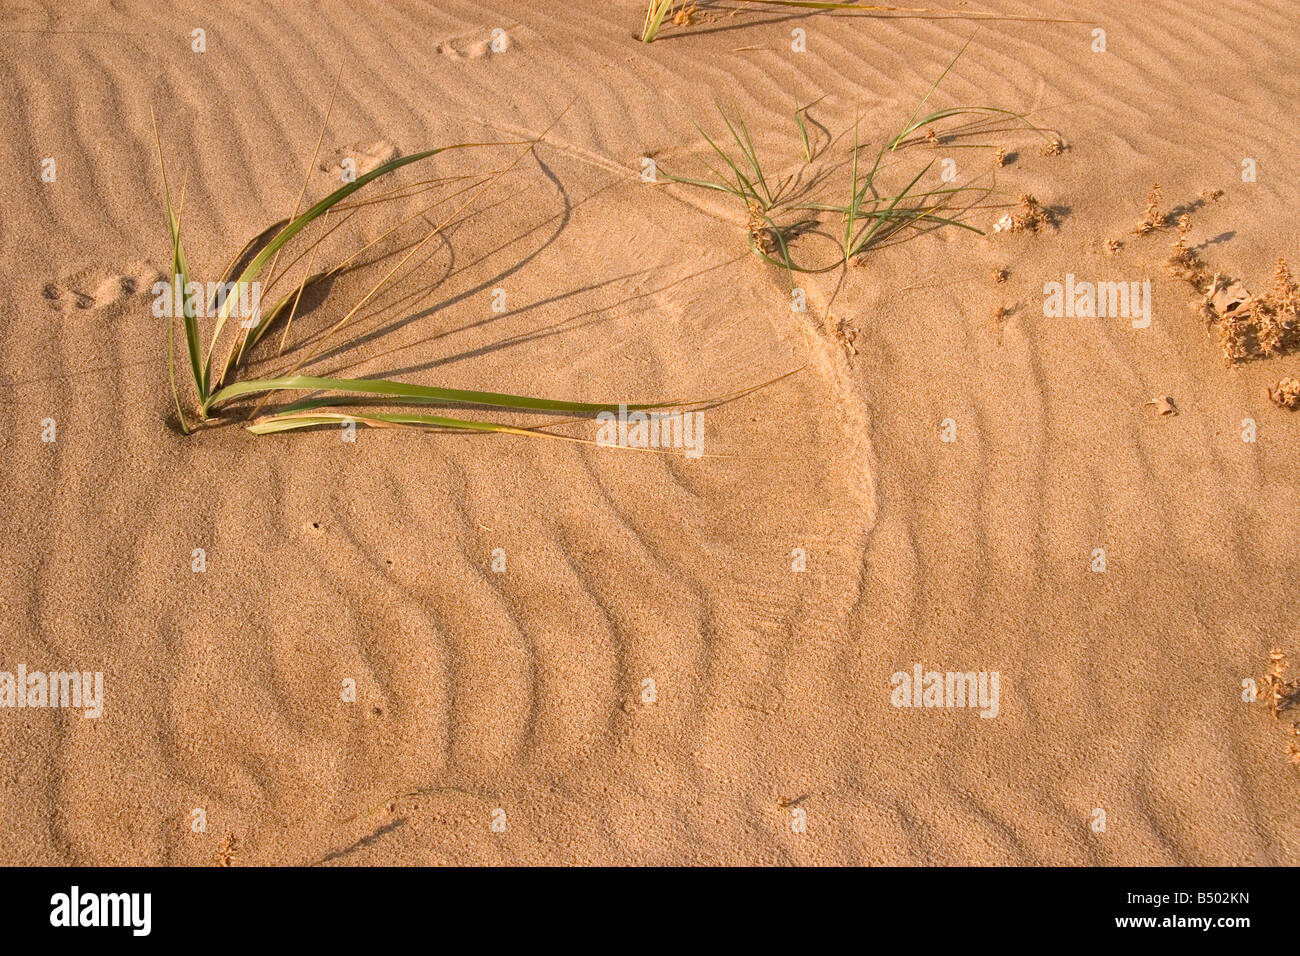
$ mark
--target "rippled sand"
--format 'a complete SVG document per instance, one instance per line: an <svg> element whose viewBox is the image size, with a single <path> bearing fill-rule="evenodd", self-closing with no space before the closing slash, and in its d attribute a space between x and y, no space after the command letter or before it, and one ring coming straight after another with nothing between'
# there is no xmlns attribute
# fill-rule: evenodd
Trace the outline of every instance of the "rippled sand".
<svg viewBox="0 0 1300 956"><path fill-rule="evenodd" d="M10 178L0 198L0 445L8 502L0 521L0 669L103 671L105 715L0 708L0 863L489 863L1300 863L1299 775L1286 759L1289 724L1241 701L1241 680L1263 675L1271 646L1295 655L1300 417L1270 406L1264 387L1300 371L1296 355L1227 369L1164 261L1172 235L1131 236L1153 181L1173 212L1188 211L1205 260L1262 290L1280 254L1300 268L1297 20L1284 1L999 4L998 10L1088 23L999 23L764 14L706 19L642 46L638 3L312 4L26 4L0 13L1 158ZM705 457L622 452L566 442L363 430L255 437L232 424L181 437L167 387L165 323L151 315L149 285L171 265L150 110L157 112L192 264L209 279L248 238L291 211L339 69L343 77L307 196L332 189L341 157L370 163L453 142L547 137L429 250L417 304L394 303L348 351L326 356L313 371L594 400L723 394L801 367L776 385L706 411ZM805 278L808 312L791 312L789 278L747 253L743 211L723 195L640 182L641 158L699 175L721 104L741 115L775 169L798 165L793 107L825 95L809 118L879 144L974 34L933 103L1005 105L1059 131L1068 149L1051 157L1031 135L1002 132L1011 161L993 172L987 150L955 152L960 176L991 176L1008 201L1032 192L1059 221L1036 235L936 231L875 251L861 268ZM1066 277L1152 282L1153 323L1042 316L1043 284ZM891 675L925 669L999 673L999 714L891 706ZM422 175L452 176L500 169L517 149L439 155ZM1162 416L1144 402L1170 394L1181 413ZM970 222L988 231L1003 211L979 209ZM387 228L382 216L354 228L367 241ZM364 293L367 279L344 277L338 297Z"/></svg>

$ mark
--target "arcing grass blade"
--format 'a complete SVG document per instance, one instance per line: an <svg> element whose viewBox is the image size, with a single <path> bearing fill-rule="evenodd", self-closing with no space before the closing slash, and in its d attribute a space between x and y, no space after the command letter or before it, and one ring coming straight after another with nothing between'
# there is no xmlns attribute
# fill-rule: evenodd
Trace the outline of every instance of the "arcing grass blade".
<svg viewBox="0 0 1300 956"><path fill-rule="evenodd" d="M318 339L318 346L312 353L303 357L281 375L294 375L305 365L316 360L334 335L348 324L359 310L374 296L432 239L443 232L446 226L477 200L479 195L534 151L572 106L571 102L535 139L519 144L527 147L508 165L483 182L459 208L434 226L422 239L409 249L399 262L387 273L337 322ZM253 415L269 397L268 393L253 410Z"/></svg>
<svg viewBox="0 0 1300 956"><path fill-rule="evenodd" d="M303 293L313 286L332 277L341 271L341 267L335 267L328 270L309 275L277 302L275 306L265 315L263 320L252 332L247 348L252 349L281 315L298 301Z"/></svg>
<svg viewBox="0 0 1300 956"><path fill-rule="evenodd" d="M713 181L676 176L660 169L657 173L670 181L723 192L742 198L746 197L736 188L730 185Z"/></svg>
<svg viewBox="0 0 1300 956"><path fill-rule="evenodd" d="M919 212L913 209L903 210L889 210L873 211L862 214L862 218L875 218L888 220L913 221L925 221L957 227L981 235L985 235L983 230L957 219L935 215L932 211L942 207L933 205L928 212Z"/></svg>
<svg viewBox="0 0 1300 956"><path fill-rule="evenodd" d="M191 432L185 417L176 383L175 373L174 346L174 319L168 315L167 320L168 371L169 382L178 416L179 423L183 433L187 435Z"/></svg>
<svg viewBox="0 0 1300 956"><path fill-rule="evenodd" d="M905 131L913 127L914 122L926 103L972 42L974 37L969 37L948 65L934 82L918 104L916 109L904 126ZM895 150L906 132L896 137L890 147L891 151Z"/></svg>
<svg viewBox="0 0 1300 956"><path fill-rule="evenodd" d="M435 427L466 431L511 433L532 437L543 437L592 444L590 440L547 432L544 428L573 423L573 419L527 428L486 421L478 421L404 412L320 412L320 408L364 404L370 400L351 396L331 396L317 399L306 399L288 406L275 414L259 419L247 428L256 435L348 421L378 426L417 427ZM530 403L527 407L542 410L593 412L623 410L640 410L712 405L737 400L802 372L803 365L767 380L729 393L687 401L668 401L653 403L627 403L602 405L532 399L488 393L457 393L461 395L477 395ZM405 399L409 401L430 402L453 390L409 386L422 392L437 392L438 396ZM494 401L476 404L490 404L494 407L523 407Z"/></svg>
<svg viewBox="0 0 1300 956"><path fill-rule="evenodd" d="M880 13L923 14L937 15L946 19L987 20L1000 20L1021 22L1064 23L1088 22L1078 20L1002 14L980 11L962 11L938 8L913 8L883 5L869 5L852 2L832 2L820 0L742 0L742 2L764 5L820 10L858 12L863 14Z"/></svg>
<svg viewBox="0 0 1300 956"><path fill-rule="evenodd" d="M730 119L720 109L720 113L740 151L754 175L754 181L762 188L765 201L764 208L770 208L775 201L769 189L754 147L746 126L741 118L737 117L735 127ZM736 126L739 126L740 132L737 132Z"/></svg>
<svg viewBox="0 0 1300 956"><path fill-rule="evenodd" d="M751 200L755 202L760 202L760 197L754 185L731 158L701 129L697 127L706 141L723 160L731 170L736 179L737 187L734 193L747 202Z"/></svg>
<svg viewBox="0 0 1300 956"><path fill-rule="evenodd" d="M1020 121L1028 129L1048 139L1043 129L1028 122L1023 114L1008 110L989 106L967 106L965 107L955 107L942 110L910 123L890 144L890 151L897 150L908 136L927 126L952 116L973 113L1003 115ZM971 127L976 124L966 124Z"/></svg>
<svg viewBox="0 0 1300 956"><path fill-rule="evenodd" d="M301 209L313 167L315 166L332 113L343 69L341 64L335 77L325 115L310 159L304 169L301 187L289 217L289 221L296 217ZM217 382L218 387L232 374L235 367L242 358L249 339L250 330L246 322L241 333L232 344L224 368L219 374ZM282 248L271 260L270 271L273 281Z"/></svg>
<svg viewBox="0 0 1300 956"><path fill-rule="evenodd" d="M183 323L192 372L200 400L207 397L208 381L206 371L202 363L194 293L190 290L187 262L179 233L179 220L167 199L167 209L171 228L173 251L172 285L174 302L178 293L181 300Z"/></svg>
<svg viewBox="0 0 1300 956"><path fill-rule="evenodd" d="M188 271L186 259L180 236L180 221L171 203L169 186L157 124L154 116L153 123L164 187L165 200L172 245L172 270L173 308L177 292L181 299L183 323L195 386L200 402L207 399L207 380L202 363L196 310L193 303L193 297L188 290Z"/></svg>
<svg viewBox="0 0 1300 956"><path fill-rule="evenodd" d="M792 258L782 229L778 228L770 218L760 213L760 218L766 223L780 251L782 258L778 260L760 247L754 235L749 235L749 247L759 258L768 263L786 269L788 273L796 273L815 274L825 272L836 267L834 263L821 267L806 267L796 264ZM812 221L802 221L789 228L799 228L817 224Z"/></svg>
<svg viewBox="0 0 1300 956"><path fill-rule="evenodd" d="M407 427L434 428L485 433L501 433L587 443L584 439L498 423L410 413L370 413L356 414L334 413L284 413L264 417L245 427L252 433L261 435L317 426L350 422L376 427Z"/></svg>
<svg viewBox="0 0 1300 956"><path fill-rule="evenodd" d="M309 287L331 277L344 268L341 264L327 271L308 275L269 310L260 315L256 326L245 330L245 335L233 343L227 358L222 375L217 383L228 380L246 353L257 345L271 327L283 316L287 314L292 318L292 310L296 308L302 295ZM287 321L284 331L287 336L288 330ZM284 345L282 336L281 349Z"/></svg>
<svg viewBox="0 0 1300 956"><path fill-rule="evenodd" d="M876 232L888 221L888 217L871 217L875 220L862 239L854 242L851 257L862 252L871 241ZM895 196L884 212L891 213L908 194L912 188L933 165L933 159L917 175L902 192Z"/></svg>
<svg viewBox="0 0 1300 956"><path fill-rule="evenodd" d="M256 248L267 241L286 226L291 220L287 218L274 223L247 241L240 251L233 257L221 274L221 278L218 287L218 295L224 289L228 289L234 281L234 274L240 263ZM211 309L216 309L220 305L214 300L211 304Z"/></svg>
<svg viewBox="0 0 1300 956"><path fill-rule="evenodd" d="M213 394L204 405L205 414L239 396L287 390L307 391L328 390L385 396L397 399L431 399L448 402L535 411L554 411L592 413L618 410L621 406L629 410L645 410L694 404L698 402L604 403L577 402L545 399L501 393L434 387L381 379L338 379L296 375L280 378L243 381L230 384Z"/></svg>
<svg viewBox="0 0 1300 956"><path fill-rule="evenodd" d="M240 274L237 283L251 283L276 253L304 228L331 208L371 181L407 165L449 150L487 144L469 143L431 149L395 159L380 166L329 194L307 210L289 222L259 253ZM211 343L208 349L205 368L210 367L212 353L230 311L229 298L218 313Z"/></svg>
<svg viewBox="0 0 1300 956"><path fill-rule="evenodd" d="M806 162L811 162L814 157L806 122L806 112L826 98L826 94L800 108L797 104L794 115L801 137Z"/></svg>

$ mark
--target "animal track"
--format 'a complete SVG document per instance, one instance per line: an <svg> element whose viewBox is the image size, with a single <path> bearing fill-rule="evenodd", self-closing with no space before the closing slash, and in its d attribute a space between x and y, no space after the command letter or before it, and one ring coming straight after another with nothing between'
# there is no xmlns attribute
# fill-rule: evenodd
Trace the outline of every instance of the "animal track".
<svg viewBox="0 0 1300 956"><path fill-rule="evenodd" d="M163 273L147 262L138 262L125 273L107 272L101 269L90 268L59 279L46 282L42 289L42 295L52 309L66 313L78 310L100 310L134 298L150 296L154 283L168 279Z"/></svg>
<svg viewBox="0 0 1300 956"><path fill-rule="evenodd" d="M327 158L319 164L319 169L324 172L331 172L339 176L346 168L344 163L350 161L353 165L350 171L358 177L383 164L399 157L402 153L392 144L382 140L363 145L355 144L335 149Z"/></svg>
<svg viewBox="0 0 1300 956"><path fill-rule="evenodd" d="M509 34L498 28L488 38L474 37L453 38L438 45L437 52L450 59L479 58L489 56L497 52L505 52L511 48L511 40Z"/></svg>

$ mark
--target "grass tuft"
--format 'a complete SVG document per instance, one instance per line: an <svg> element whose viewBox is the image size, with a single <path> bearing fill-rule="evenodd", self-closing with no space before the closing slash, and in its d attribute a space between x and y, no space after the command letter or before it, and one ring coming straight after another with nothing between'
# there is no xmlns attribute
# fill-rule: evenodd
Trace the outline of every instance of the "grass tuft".
<svg viewBox="0 0 1300 956"><path fill-rule="evenodd" d="M454 215L433 228L338 322L314 342L315 350L281 375L241 378L248 352L274 325L283 324L285 334L305 290L333 277L364 248L328 270L311 272L321 236L265 286L272 286L304 255L311 254L306 276L246 328L235 330L227 327L239 295L214 296L213 328L205 346L199 325L197 296L181 238L181 211L173 205L161 137L154 122L172 252L172 288L181 290L180 318L200 422L208 423L220 418L238 399L257 399L253 415L273 396L286 392L308 393L309 397L258 418L246 427L260 435L349 421L374 427L426 428L464 432L487 432L583 441L543 430L562 421L528 429L500 422L454 418L405 409L401 406L449 404L514 412L567 413L586 416L606 411L680 408L720 400L716 397L685 401L632 402L622 399L598 403L421 385L384 378L339 378L299 374L300 368L318 358L363 305L379 294L405 264L488 186L535 148L542 138L516 144L465 143L425 150L387 162L328 194L307 209L275 224L244 246L224 274L237 289L258 281L263 272L273 272L278 255L316 221L322 220L355 193L385 176L444 152L493 145L525 145L513 164L478 183L478 188ZM188 435L192 430L183 407L175 371L175 318L168 320L168 373L181 429ZM232 340L228 358L213 375L213 355L225 331ZM388 198L403 198L414 193L406 188L393 191ZM423 213L423 209L384 234L381 239ZM367 407L359 411L336 411L346 406ZM342 219L327 230L326 235L342 224Z"/></svg>
<svg viewBox="0 0 1300 956"><path fill-rule="evenodd" d="M899 188L889 189L886 175L898 162L889 157L914 146L933 146L941 142L966 148L995 150L994 144L971 144L963 141L985 130L990 121L1008 120L1050 143L1060 139L1029 122L1025 115L995 106L960 106L924 113L927 102L970 43L969 39L929 89L902 128L884 140L868 163L855 123L851 150L841 163L821 162L830 146L816 150L808 130L808 110L822 100L794 109L801 158L795 171L783 177L774 176L761 159L744 120L718 107L727 135L726 148L697 125L697 129L721 163L706 163L713 178L685 177L660 169L668 181L733 195L743 205L750 249L763 260L792 272L820 273L856 262L883 243L917 229L953 227L983 235L981 230L963 221L961 209L953 208L963 193L989 191L970 185L927 188L920 184L937 160L926 162ZM838 251L834 260L796 261L789 248L794 239L809 234L828 235L823 219L829 215L839 222L833 238ZM847 167L848 181L840 202L811 201L835 169ZM1049 222L1051 214L1029 197L1030 206L1017 221L1034 230Z"/></svg>

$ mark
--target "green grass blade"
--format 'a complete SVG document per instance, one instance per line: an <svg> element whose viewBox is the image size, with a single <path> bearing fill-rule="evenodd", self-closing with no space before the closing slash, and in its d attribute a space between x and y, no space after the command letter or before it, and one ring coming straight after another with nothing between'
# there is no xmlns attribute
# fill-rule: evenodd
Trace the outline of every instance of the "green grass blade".
<svg viewBox="0 0 1300 956"><path fill-rule="evenodd" d="M649 43L653 41L659 30L663 20L671 10L674 4L674 0L648 0L646 17L641 37L642 43Z"/></svg>
<svg viewBox="0 0 1300 956"><path fill-rule="evenodd" d="M801 107L796 103L794 114L795 120L800 133L806 162L811 162L814 156L805 118L807 111L825 99L827 94L823 94L823 96Z"/></svg>
<svg viewBox="0 0 1300 956"><path fill-rule="evenodd" d="M168 372L169 382L178 416L180 426L183 433L188 435L191 431L184 415L175 376L174 340L175 334L173 317L167 316Z"/></svg>
<svg viewBox="0 0 1300 956"><path fill-rule="evenodd" d="M890 146L891 151L897 150L905 138L927 126L952 116L970 113L985 113L1007 116L1023 122L1027 128L1047 138L1042 129L1028 122L1023 114L1002 108L987 106L964 106L944 109L928 115L918 120L910 121L908 126L894 138Z"/></svg>
<svg viewBox="0 0 1300 956"><path fill-rule="evenodd" d="M737 187L736 194L746 201L752 199L757 203L760 199L758 193L752 182L741 171L735 162L701 129L697 126L701 134L709 145L714 149L732 171L737 180Z"/></svg>
<svg viewBox="0 0 1300 956"><path fill-rule="evenodd" d="M292 220L263 248L238 277L236 283L251 283L276 253L304 228L331 208L371 181L407 165L449 150L487 144L458 144L427 150L393 160L380 166L329 194L307 210ZM211 355L229 314L232 299L227 299L218 313L212 339L208 349L205 368L210 369Z"/></svg>
<svg viewBox="0 0 1300 956"><path fill-rule="evenodd" d="M734 126L730 118L720 112L737 146L753 173L753 179L762 189L762 197L765 201L764 208L769 208L773 205L775 200L768 186L753 143L743 119L738 116ZM739 125L739 134L735 127Z"/></svg>
<svg viewBox="0 0 1300 956"><path fill-rule="evenodd" d="M298 429L351 422L378 427L386 426L436 428L486 433L502 433L533 437L578 441L585 440L541 431L491 422L466 420L440 416L404 413L366 413L362 414L328 413L316 414L292 413L267 416L246 427L252 433L262 435Z"/></svg>
<svg viewBox="0 0 1300 956"><path fill-rule="evenodd" d="M916 118L920 113L927 101L960 58L973 40L973 35L963 45L949 64L931 86L923 97L904 127L905 130L911 127ZM900 134L894 141L890 147L891 151L897 148L898 143L904 134Z"/></svg>
<svg viewBox="0 0 1300 956"><path fill-rule="evenodd" d="M192 372L200 400L207 396L208 378L202 362L195 296L189 289L188 265L179 233L179 222L168 199L167 203L173 246L173 261L172 278L173 300L178 289L181 297L183 323Z"/></svg>
<svg viewBox="0 0 1300 956"><path fill-rule="evenodd" d="M888 219L877 217L870 217L876 219L860 242L854 243L852 255L856 255L865 249L874 235ZM917 175L902 192L895 196L885 211L892 212L897 206L909 193L911 189L933 165L933 159Z"/></svg>
<svg viewBox="0 0 1300 956"><path fill-rule="evenodd" d="M641 403L614 402L596 403L553 400L502 393L434 387L381 379L339 379L297 375L280 378L242 381L224 387L210 397L204 408L206 413L239 396L286 390L328 390L384 396L396 399L428 399L498 408L506 408L535 411L553 411L594 413L602 411L616 411L622 406L629 410L640 410L688 405L698 402L674 402L670 401Z"/></svg>
<svg viewBox="0 0 1300 956"><path fill-rule="evenodd" d="M658 174L673 182L705 188L723 192L745 199L744 195L734 187L727 184L711 181L677 176L660 169Z"/></svg>
<svg viewBox="0 0 1300 956"><path fill-rule="evenodd" d="M196 390L201 402L207 398L207 380L202 363L196 310L193 303L193 296L187 291L188 279L188 266L180 236L180 222L171 201L169 184L157 124L154 117L154 127L161 172L163 177L165 202L172 246L172 282L173 310L175 292L179 288L182 304L182 315L185 334Z"/></svg>

